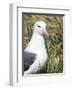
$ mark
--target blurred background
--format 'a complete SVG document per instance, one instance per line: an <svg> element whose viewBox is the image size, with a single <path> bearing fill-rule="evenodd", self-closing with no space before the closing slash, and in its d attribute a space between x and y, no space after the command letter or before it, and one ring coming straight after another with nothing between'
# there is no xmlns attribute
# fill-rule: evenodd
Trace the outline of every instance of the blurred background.
<svg viewBox="0 0 74 90"><path fill-rule="evenodd" d="M48 59L46 64L43 68L39 73L62 73L63 71L63 17L65 16L61 15L44 15L38 14L40 15L36 14L27 14L23 13L22 15L23 19L22 17L23 24L24 30L23 28L24 32L24 49L26 48L31 38L32 34L32 30L34 23L40 20L42 20L46 23L47 27L47 30L49 34L49 37L47 38L45 38L45 42L48 54Z"/></svg>

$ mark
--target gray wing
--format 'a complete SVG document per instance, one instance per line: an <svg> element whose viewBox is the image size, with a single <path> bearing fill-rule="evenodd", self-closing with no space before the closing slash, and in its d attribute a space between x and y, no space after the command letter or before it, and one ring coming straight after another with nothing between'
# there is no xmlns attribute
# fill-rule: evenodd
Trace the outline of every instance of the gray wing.
<svg viewBox="0 0 74 90"><path fill-rule="evenodd" d="M26 52L25 50L24 55L24 71L29 69L30 65L32 65L36 58L36 54L34 53Z"/></svg>

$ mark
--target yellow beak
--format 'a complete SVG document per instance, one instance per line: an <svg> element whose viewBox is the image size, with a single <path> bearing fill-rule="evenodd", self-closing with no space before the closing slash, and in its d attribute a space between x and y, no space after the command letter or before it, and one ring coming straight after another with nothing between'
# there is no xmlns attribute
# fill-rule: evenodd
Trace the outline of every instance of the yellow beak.
<svg viewBox="0 0 74 90"><path fill-rule="evenodd" d="M47 38L49 36L47 30L44 30L44 33Z"/></svg>

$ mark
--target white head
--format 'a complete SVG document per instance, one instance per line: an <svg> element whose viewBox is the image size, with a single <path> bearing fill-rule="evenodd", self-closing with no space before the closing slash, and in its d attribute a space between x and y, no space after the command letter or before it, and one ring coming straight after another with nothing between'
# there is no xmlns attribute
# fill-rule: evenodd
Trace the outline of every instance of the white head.
<svg viewBox="0 0 74 90"><path fill-rule="evenodd" d="M48 36L48 34L46 30L46 23L43 21L39 21L35 23L33 28L34 30L34 32L36 32L40 34L40 35L44 35Z"/></svg>

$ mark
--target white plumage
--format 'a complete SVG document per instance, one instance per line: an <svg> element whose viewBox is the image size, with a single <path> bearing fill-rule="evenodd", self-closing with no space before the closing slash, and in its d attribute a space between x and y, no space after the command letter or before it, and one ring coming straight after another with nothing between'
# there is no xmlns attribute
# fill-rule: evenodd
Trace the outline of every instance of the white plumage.
<svg viewBox="0 0 74 90"><path fill-rule="evenodd" d="M46 26L45 22L41 21L39 21L34 24L32 36L30 41L28 45L24 51L29 52L35 53L36 54L36 58L32 65L30 65L30 68L23 73L25 74L30 74L38 72L41 68L42 70L42 68L46 62L47 60L47 51L45 45L44 35L48 35L47 31L46 30Z"/></svg>

